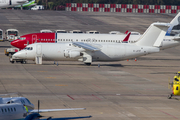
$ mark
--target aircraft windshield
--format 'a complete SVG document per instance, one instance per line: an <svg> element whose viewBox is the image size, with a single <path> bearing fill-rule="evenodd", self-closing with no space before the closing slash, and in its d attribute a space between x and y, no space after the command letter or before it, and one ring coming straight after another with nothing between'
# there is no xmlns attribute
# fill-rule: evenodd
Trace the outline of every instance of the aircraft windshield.
<svg viewBox="0 0 180 120"><path fill-rule="evenodd" d="M16 31L8 31L8 35L11 35L18 36L18 32Z"/></svg>
<svg viewBox="0 0 180 120"><path fill-rule="evenodd" d="M25 99L29 102L27 103L31 104L31 103L26 97Z"/></svg>
<svg viewBox="0 0 180 120"><path fill-rule="evenodd" d="M27 39L25 37L21 37L17 39L23 40Z"/></svg>
<svg viewBox="0 0 180 120"><path fill-rule="evenodd" d="M33 47L25 47L24 50L33 50Z"/></svg>

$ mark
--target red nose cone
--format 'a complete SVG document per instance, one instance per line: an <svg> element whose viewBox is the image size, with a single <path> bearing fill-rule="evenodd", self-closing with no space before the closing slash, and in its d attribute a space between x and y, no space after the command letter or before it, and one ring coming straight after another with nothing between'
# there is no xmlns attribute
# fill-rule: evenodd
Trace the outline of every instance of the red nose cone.
<svg viewBox="0 0 180 120"><path fill-rule="evenodd" d="M17 39L13 41L12 40L11 45L18 48L23 49L21 44L21 40Z"/></svg>
<svg viewBox="0 0 180 120"><path fill-rule="evenodd" d="M15 40L11 42L11 45L15 47L17 46L17 41L19 40Z"/></svg>

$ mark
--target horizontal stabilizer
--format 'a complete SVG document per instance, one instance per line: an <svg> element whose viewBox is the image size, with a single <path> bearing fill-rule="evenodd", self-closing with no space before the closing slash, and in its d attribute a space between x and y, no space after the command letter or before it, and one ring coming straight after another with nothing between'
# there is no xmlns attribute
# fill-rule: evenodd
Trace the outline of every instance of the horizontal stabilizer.
<svg viewBox="0 0 180 120"><path fill-rule="evenodd" d="M174 37L173 40L178 41L180 41L180 37Z"/></svg>
<svg viewBox="0 0 180 120"><path fill-rule="evenodd" d="M82 47L84 49L91 51L100 51L100 49L89 44L88 44L81 42L73 42L74 47L75 46Z"/></svg>

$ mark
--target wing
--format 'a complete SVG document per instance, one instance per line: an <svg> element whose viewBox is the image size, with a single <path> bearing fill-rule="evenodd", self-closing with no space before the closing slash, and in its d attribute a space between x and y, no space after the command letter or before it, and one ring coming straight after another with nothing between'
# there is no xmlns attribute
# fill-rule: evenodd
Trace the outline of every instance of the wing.
<svg viewBox="0 0 180 120"><path fill-rule="evenodd" d="M40 108L39 113L45 112L49 112L62 111L75 110L85 110L87 108L71 108L67 109L41 109ZM37 113L39 111L37 110L30 110L27 112L32 113Z"/></svg>
<svg viewBox="0 0 180 120"><path fill-rule="evenodd" d="M49 120L64 120L77 119L90 118L93 116L83 116L81 117L71 117L59 118L48 118L48 119ZM41 120L47 120L47 119L40 119Z"/></svg>
<svg viewBox="0 0 180 120"><path fill-rule="evenodd" d="M99 51L101 50L97 47L91 44L89 44L81 42L73 42L73 45L76 46L81 47L86 50L93 51Z"/></svg>

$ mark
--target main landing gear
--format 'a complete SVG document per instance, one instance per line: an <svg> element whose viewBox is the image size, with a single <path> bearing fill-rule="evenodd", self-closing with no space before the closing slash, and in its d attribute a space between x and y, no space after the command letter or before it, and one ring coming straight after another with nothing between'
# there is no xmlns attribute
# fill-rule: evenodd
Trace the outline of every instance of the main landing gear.
<svg viewBox="0 0 180 120"><path fill-rule="evenodd" d="M90 63L85 63L85 65L90 66L92 64Z"/></svg>

